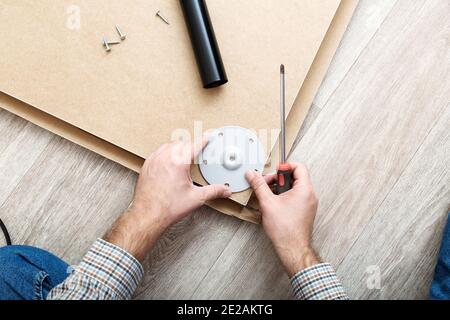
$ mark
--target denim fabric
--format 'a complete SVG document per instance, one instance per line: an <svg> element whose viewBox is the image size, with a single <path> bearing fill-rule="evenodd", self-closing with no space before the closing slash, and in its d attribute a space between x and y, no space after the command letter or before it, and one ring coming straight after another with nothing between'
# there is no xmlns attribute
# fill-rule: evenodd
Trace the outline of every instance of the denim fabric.
<svg viewBox="0 0 450 320"><path fill-rule="evenodd" d="M446 228L444 232L444 237L442 242L440 254L438 262L436 267L434 279L432 285L430 292L430 299L435 300L450 300L450 213Z"/></svg>
<svg viewBox="0 0 450 320"><path fill-rule="evenodd" d="M46 251L36 248L25 246L9 246L0 248L0 300L45 300L50 290L65 280L69 274L68 264Z"/></svg>

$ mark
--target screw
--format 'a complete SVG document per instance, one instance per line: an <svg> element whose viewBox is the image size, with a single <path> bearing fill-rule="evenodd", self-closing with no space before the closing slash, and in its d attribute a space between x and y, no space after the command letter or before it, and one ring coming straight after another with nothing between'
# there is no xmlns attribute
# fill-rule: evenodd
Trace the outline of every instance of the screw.
<svg viewBox="0 0 450 320"><path fill-rule="evenodd" d="M121 30L118 25L116 25L116 29L120 37L120 38L122 41L126 39L126 34L123 34Z"/></svg>
<svg viewBox="0 0 450 320"><path fill-rule="evenodd" d="M121 43L120 41L111 41L113 42L108 42L108 45L117 45Z"/></svg>
<svg viewBox="0 0 450 320"><path fill-rule="evenodd" d="M169 21L161 14L160 10L158 10L158 13L157 11L156 16L162 19L166 24L170 25Z"/></svg>
<svg viewBox="0 0 450 320"><path fill-rule="evenodd" d="M106 37L103 37L103 45L108 53L109 51L110 53L111 49L109 45L108 41Z"/></svg>

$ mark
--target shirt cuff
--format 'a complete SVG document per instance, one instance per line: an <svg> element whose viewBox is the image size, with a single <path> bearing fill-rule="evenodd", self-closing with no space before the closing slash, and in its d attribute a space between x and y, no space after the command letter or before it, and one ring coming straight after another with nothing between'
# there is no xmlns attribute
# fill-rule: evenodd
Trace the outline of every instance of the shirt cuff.
<svg viewBox="0 0 450 320"><path fill-rule="evenodd" d="M137 288L143 276L144 272L142 265L130 254L124 250L102 239L98 239L87 253L78 267L76 271L89 277L93 278L114 291L117 295L123 299L130 299Z"/></svg>
<svg viewBox="0 0 450 320"><path fill-rule="evenodd" d="M320 264L304 270L293 277L291 281L293 288L295 298L301 300L347 300L349 299L334 270L330 264Z"/></svg>

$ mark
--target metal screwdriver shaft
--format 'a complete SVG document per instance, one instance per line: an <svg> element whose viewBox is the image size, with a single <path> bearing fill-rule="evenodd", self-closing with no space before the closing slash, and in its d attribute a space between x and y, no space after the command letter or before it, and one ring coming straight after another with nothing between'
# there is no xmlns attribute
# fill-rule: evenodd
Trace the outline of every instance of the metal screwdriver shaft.
<svg viewBox="0 0 450 320"><path fill-rule="evenodd" d="M285 103L286 105L285 93L286 89L285 84L285 66L281 64L280 71L280 112L281 126L280 149L280 163L278 169L277 175L277 179L276 194L280 195L288 191L292 188L293 179L292 174L292 168L290 164L286 162L286 127L285 123L286 119L286 112Z"/></svg>
<svg viewBox="0 0 450 320"><path fill-rule="evenodd" d="M280 70L280 105L281 135L280 147L281 163L286 163L286 134L285 121L286 117L285 100L285 69L284 65L281 65Z"/></svg>

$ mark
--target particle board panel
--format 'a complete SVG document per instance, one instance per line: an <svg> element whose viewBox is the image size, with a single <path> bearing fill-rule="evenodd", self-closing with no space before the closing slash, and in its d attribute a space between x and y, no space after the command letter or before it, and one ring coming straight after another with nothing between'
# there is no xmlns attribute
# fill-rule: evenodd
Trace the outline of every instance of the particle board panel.
<svg viewBox="0 0 450 320"><path fill-rule="evenodd" d="M0 50L1 59L8 62L0 64L0 90L16 98L144 159L162 144L171 141L180 134L191 140L195 139L195 123L200 122L204 130L230 125L236 125L255 130L277 130L279 121L279 96L278 81L279 65L284 62L288 70L287 106L289 111L310 68L339 5L341 0L242 1L218 0L208 2L210 11L230 81L227 85L213 90L204 90L201 86L189 38L178 0L134 0L125 2L120 0L79 0L75 7L79 11L80 25L72 24L75 14L73 0L51 1L14 0L2 2L0 14L0 34L4 43ZM117 23L129 37L108 54L100 44L103 36L113 39L117 36L114 27ZM232 199L245 206L252 191L233 194ZM168 26L154 15L160 8L172 23ZM275 139L263 145L268 154L275 143Z"/></svg>
<svg viewBox="0 0 450 320"><path fill-rule="evenodd" d="M292 145L298 131L317 91L352 16L358 2L357 0L343 0L331 25L301 89L287 120L287 145ZM0 92L0 107L13 113L63 137L125 166L139 173L143 159L80 129L46 113ZM220 212L230 215L255 223L261 221L258 212L250 207L245 207L228 200L219 200L207 204Z"/></svg>

